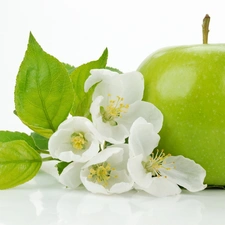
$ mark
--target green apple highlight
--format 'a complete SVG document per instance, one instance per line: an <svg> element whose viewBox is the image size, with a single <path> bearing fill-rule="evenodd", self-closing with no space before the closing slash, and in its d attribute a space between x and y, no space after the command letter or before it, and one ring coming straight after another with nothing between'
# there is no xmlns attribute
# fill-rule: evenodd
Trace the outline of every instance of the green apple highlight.
<svg viewBox="0 0 225 225"><path fill-rule="evenodd" d="M160 133L161 138L159 148L173 155L182 155L194 160L205 168L207 172L205 183L212 185L225 185L225 44L204 44L198 45L172 47L159 50L145 59L138 69L144 75L145 81L145 87L144 100L151 102L161 110L164 115L164 122L163 127Z"/></svg>

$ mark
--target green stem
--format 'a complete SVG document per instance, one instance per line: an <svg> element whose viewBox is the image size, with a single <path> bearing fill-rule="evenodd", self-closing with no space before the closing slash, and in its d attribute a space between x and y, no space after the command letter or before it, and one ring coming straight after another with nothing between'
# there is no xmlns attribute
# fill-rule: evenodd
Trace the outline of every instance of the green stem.
<svg viewBox="0 0 225 225"><path fill-rule="evenodd" d="M49 151L45 150L39 150L41 149L37 150L40 154L49 154Z"/></svg>
<svg viewBox="0 0 225 225"><path fill-rule="evenodd" d="M210 17L207 13L203 20L202 29L203 40L203 44L208 44L208 37L209 29Z"/></svg>
<svg viewBox="0 0 225 225"><path fill-rule="evenodd" d="M61 161L55 158L49 157L45 157L47 158L42 158L42 162L50 161L55 160Z"/></svg>

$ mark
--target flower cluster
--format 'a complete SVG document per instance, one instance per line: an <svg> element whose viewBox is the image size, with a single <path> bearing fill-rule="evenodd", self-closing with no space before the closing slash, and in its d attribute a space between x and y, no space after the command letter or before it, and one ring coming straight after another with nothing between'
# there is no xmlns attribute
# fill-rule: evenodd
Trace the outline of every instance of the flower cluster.
<svg viewBox="0 0 225 225"><path fill-rule="evenodd" d="M207 186L203 184L206 173L204 169L193 161L182 156L172 156L157 149L158 143L160 139L159 132L162 127L163 121L163 115L154 105L148 102L142 101L144 86L144 80L142 74L138 72L134 72L122 74L105 69L92 69L90 75L86 81L84 87L86 93L92 86L94 89L90 111L92 119L77 116L68 118L59 126L57 131L50 137L49 144L49 149L51 156L65 163L65 166L59 176L59 181L66 186L70 188L76 188L83 183L86 189L94 193L110 194L126 192L134 188L148 193L155 196L165 196L177 194L181 192L180 185L190 191L194 192L202 190Z"/></svg>

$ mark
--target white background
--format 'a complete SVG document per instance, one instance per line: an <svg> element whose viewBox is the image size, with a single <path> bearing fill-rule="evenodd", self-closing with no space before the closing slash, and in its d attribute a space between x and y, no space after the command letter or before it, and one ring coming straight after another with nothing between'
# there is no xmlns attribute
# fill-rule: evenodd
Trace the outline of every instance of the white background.
<svg viewBox="0 0 225 225"><path fill-rule="evenodd" d="M30 30L45 51L62 61L78 66L89 61L97 59L107 46L109 50L108 66L118 67L121 71L126 72L136 70L145 57L154 51L165 46L178 45L198 44L202 42L201 31L202 20L207 12L211 17L210 32L209 43L225 42L225 27L224 0L188 0L186 1L178 0L64 0L0 0L0 115L0 130L16 130L28 132L29 130L13 115L14 103L13 95L16 75L26 49Z"/></svg>
<svg viewBox="0 0 225 225"><path fill-rule="evenodd" d="M29 131L13 113L14 107L13 96L15 81L19 66L23 58L26 48L30 30L44 50L62 61L76 66L98 58L107 46L109 50L108 66L116 67L125 72L136 70L145 57L154 51L165 46L198 44L202 42L201 27L203 17L208 13L211 17L209 43L220 43L225 42L225 23L224 0L212 0L131 0L0 0L0 130L8 130ZM72 222L84 218L78 224L103 224L99 220L104 212L108 217L116 216L118 224L151 224L150 221L154 221L154 225L161 224L218 225L224 224L225 196L223 191L207 191L194 195L184 194L177 198L161 199L148 198L144 195L135 194L133 199L133 193L120 197L115 196L110 198L99 197L82 192L80 196L74 195L69 192L60 189L54 182L47 178L50 183L44 183L40 176L30 184L8 191L0 192L0 207L2 213L0 217L0 225L17 224L25 225L24 221L30 221L26 224L38 224L45 225L44 221L50 221L45 224L76 224ZM103 208L104 204L108 207L111 201L114 208ZM72 202L69 197L77 199L81 202ZM121 202L127 206L117 209ZM99 208L94 209L100 199ZM87 223L89 215L94 215L91 219ZM128 219L126 223L122 223L124 217ZM113 224L110 218L107 224ZM28 209L28 214L24 213ZM54 220L50 219L51 215Z"/></svg>

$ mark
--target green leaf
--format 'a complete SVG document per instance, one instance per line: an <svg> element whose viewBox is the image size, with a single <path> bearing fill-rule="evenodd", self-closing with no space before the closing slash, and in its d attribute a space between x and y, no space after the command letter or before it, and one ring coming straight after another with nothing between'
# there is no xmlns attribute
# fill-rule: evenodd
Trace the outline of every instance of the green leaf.
<svg viewBox="0 0 225 225"><path fill-rule="evenodd" d="M8 142L16 140L23 140L27 142L32 148L37 149L37 148L32 138L33 137L31 137L25 133L18 132L4 131L0 131L0 142L5 143L3 142Z"/></svg>
<svg viewBox="0 0 225 225"><path fill-rule="evenodd" d="M37 148L41 150L47 150L48 148L48 143L49 139L42 136L36 133L31 133L31 136Z"/></svg>
<svg viewBox="0 0 225 225"><path fill-rule="evenodd" d="M41 47L34 38L32 34L30 34L28 46L25 56L21 64L17 77L15 89L15 105L16 113L23 123L27 125L29 128L43 136L49 138L53 132L57 129L58 125L66 119L71 109L74 97L74 94L71 80L64 65L52 56L43 51Z"/></svg>
<svg viewBox="0 0 225 225"><path fill-rule="evenodd" d="M113 72L117 72L117 73L121 74L124 73L119 70L119 69L112 67L106 66L105 68Z"/></svg>
<svg viewBox="0 0 225 225"><path fill-rule="evenodd" d="M62 63L66 69L69 75L76 69L75 67L71 65L66 63Z"/></svg>
<svg viewBox="0 0 225 225"><path fill-rule="evenodd" d="M28 181L34 177L40 169L42 162L40 155L26 142L22 140L16 140L10 142L0 143L0 189L5 189L14 187L24 183Z"/></svg>
<svg viewBox="0 0 225 225"><path fill-rule="evenodd" d="M58 172L59 176L62 172L71 162L64 162L62 161L57 164L56 165Z"/></svg>
<svg viewBox="0 0 225 225"><path fill-rule="evenodd" d="M101 56L98 60L89 62L78 67L72 72L71 77L73 84L73 85L75 92L75 97L74 101L73 106L70 113L74 116L82 116L89 117L90 115L89 109L92 101L92 95L94 88L94 87L91 88L88 93L84 93L84 84L86 80L90 74L90 70L92 69L96 69L105 68L107 61L108 56L108 52L107 48L106 48Z"/></svg>

